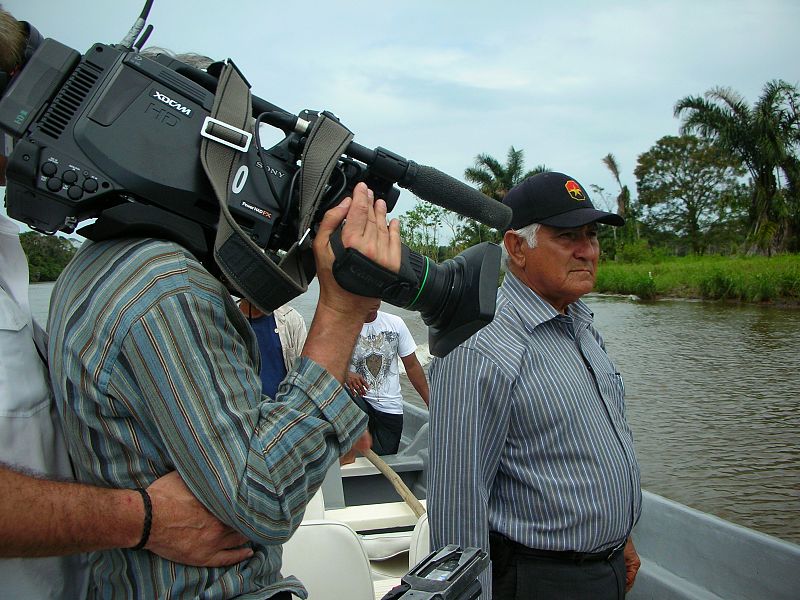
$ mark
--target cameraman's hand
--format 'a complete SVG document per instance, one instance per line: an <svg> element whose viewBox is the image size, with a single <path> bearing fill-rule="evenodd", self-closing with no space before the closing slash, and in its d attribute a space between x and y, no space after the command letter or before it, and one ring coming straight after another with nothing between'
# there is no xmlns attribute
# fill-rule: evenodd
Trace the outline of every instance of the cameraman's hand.
<svg viewBox="0 0 800 600"><path fill-rule="evenodd" d="M330 236L346 218L341 234L343 245L357 250L369 259L394 272L399 271L401 256L399 223L395 218L387 227L386 218L386 203L382 200L375 200L372 193L365 184L360 183L354 188L353 198L347 198L338 206L327 211L321 222L313 244L313 249L320 289L318 304L302 354L310 358L325 368L343 384L345 379L355 341L369 312L379 307L379 300L350 293L339 286L332 274L334 255L329 243Z"/></svg>
<svg viewBox="0 0 800 600"><path fill-rule="evenodd" d="M369 431L365 431L354 444L350 451L341 456L339 460L341 466L353 463L358 455L363 455L366 450L371 449L372 445L372 437Z"/></svg>
<svg viewBox="0 0 800 600"><path fill-rule="evenodd" d="M338 206L326 212L314 241L314 253L320 286L320 295L319 304L327 306L339 312L351 314L355 312L362 325L369 312L378 306L377 300L348 292L341 288L333 277L331 270L334 259L334 255L329 243L330 236L344 219L346 220L341 233L342 242L345 248L353 248L374 262L394 272L399 271L401 256L399 222L394 218L387 228L386 215L387 208L384 200L374 200L372 191L362 182L355 187L352 199L346 199Z"/></svg>
<svg viewBox="0 0 800 600"><path fill-rule="evenodd" d="M189 565L221 567L241 562L253 555L252 549L242 545L248 542L247 538L218 520L195 498L175 471L156 479L147 489L152 503L153 522L151 532L146 549L169 560Z"/></svg>

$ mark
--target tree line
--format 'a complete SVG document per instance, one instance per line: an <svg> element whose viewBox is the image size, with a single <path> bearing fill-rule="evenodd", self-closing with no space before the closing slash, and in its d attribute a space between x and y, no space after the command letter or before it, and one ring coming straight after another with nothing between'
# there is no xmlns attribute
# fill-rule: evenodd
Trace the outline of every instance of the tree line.
<svg viewBox="0 0 800 600"><path fill-rule="evenodd" d="M601 228L601 244L605 258L634 261L658 253L681 256L686 254L765 255L800 252L800 90L783 80L768 81L757 101L751 107L741 95L729 88L715 87L701 96L685 96L675 104L674 115L682 120L679 135L664 136L639 156L635 170L636 196L622 180L621 170L612 152L600 159L613 175L619 190L613 193L592 184L593 195L627 220L624 228ZM413 209L400 216L404 240L414 249L441 260L481 241L501 241L501 232L418 200ZM511 147L504 163L486 154L478 154L474 165L466 169L463 177L492 199L501 200L510 188L533 174L549 170L543 163L531 170L525 170L523 150ZM451 233L448 243L442 245L437 237L444 226Z"/></svg>
<svg viewBox="0 0 800 600"><path fill-rule="evenodd" d="M28 261L30 282L35 283L55 280L77 251L73 244L68 238L41 234L31 231L20 233L20 243Z"/></svg>

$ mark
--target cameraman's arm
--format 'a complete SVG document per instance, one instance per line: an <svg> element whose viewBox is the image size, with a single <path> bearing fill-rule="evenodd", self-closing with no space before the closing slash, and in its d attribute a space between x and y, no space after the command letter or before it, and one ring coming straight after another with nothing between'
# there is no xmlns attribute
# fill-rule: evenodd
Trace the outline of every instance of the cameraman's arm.
<svg viewBox="0 0 800 600"><path fill-rule="evenodd" d="M395 272L400 269L401 253L399 223L394 219L387 228L386 219L386 203L382 200L373 201L372 192L361 182L354 189L352 201L344 202L334 209L328 211L321 223L314 244L314 252L320 288L319 301L302 355L310 358L327 370L340 381L344 383L356 339L369 312L379 307L379 300L356 295L346 291L337 284L331 272L334 257L328 240L343 218L347 217L342 233L343 246L356 249L375 262Z"/></svg>
<svg viewBox="0 0 800 600"><path fill-rule="evenodd" d="M366 417L340 385L362 322L376 301L345 293L334 281L330 270L334 258L326 240L347 214L349 220L341 235L344 243L386 266L399 268L400 246L397 225L387 229L383 201L374 209L364 186L358 186L355 199L327 212L314 245L321 291L318 309L303 354L279 387L275 400L263 399L255 361L255 346L243 317L220 283L190 259L170 253L162 264L152 260L145 268L153 270L142 277L149 281L165 272L162 284L167 291L136 318L126 333L110 380L115 384L115 394L130 406L136 420L154 425L166 456L193 492L218 517L261 544L284 544L299 524L309 498L317 491L331 463L357 446L366 426Z"/></svg>

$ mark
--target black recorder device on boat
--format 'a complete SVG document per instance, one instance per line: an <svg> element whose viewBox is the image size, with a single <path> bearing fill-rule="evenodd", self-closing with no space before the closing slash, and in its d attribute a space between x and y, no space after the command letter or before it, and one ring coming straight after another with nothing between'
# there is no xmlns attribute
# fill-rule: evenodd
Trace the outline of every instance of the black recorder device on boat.
<svg viewBox="0 0 800 600"><path fill-rule="evenodd" d="M176 241L192 252L214 274L220 273L212 255L221 209L200 159L201 132L213 108L221 63L202 71L161 53L154 60L139 54L137 45L94 44L84 55L52 39L44 39L3 93L0 103L0 127L16 142L7 164L6 208L9 215L42 233L73 232L82 221L96 219L78 232L93 241L124 236L156 237ZM298 197L303 152L309 130L322 113L308 110L295 115L252 95L253 141L244 149L226 206L237 223L251 240L269 256L276 257L315 229L325 211L350 194L357 183L364 181L392 209L400 193L395 184L413 191L415 196L501 229L510 221L510 210L469 186L433 168L418 164L383 148L370 149L351 141L337 160L309 230L299 232ZM501 249L485 242L439 264L403 246L400 284L370 288L369 265L351 262L345 275L334 273L340 284L353 293L380 298L399 307L419 311L429 330L430 351L441 357L493 319ZM262 126L281 129L285 137L272 147L262 148L258 136ZM337 263L344 263L334 247Z"/></svg>
<svg viewBox="0 0 800 600"><path fill-rule="evenodd" d="M443 548L430 554L402 577L402 584L384 596L382 600L474 600L480 596L482 587L477 579L489 563L489 557L484 550L473 548L462 549L459 545L448 545Z"/></svg>

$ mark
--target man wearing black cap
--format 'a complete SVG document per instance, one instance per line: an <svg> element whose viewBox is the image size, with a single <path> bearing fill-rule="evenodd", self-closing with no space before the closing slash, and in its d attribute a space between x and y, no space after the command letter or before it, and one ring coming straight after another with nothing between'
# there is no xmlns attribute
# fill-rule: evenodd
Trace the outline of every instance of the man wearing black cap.
<svg viewBox="0 0 800 600"><path fill-rule="evenodd" d="M622 599L632 584L640 563L629 535L642 510L639 469L624 412L623 380L605 351L603 339L593 327L592 313L580 299L594 288L599 255L598 222L618 227L625 222L620 216L595 209L581 184L560 172L534 175L512 189L502 201L513 210L513 219L504 236L508 272L498 293L495 320L445 357L431 364L429 512L433 548L452 543L489 549L493 567L481 576L485 599L536 598L610 600Z"/></svg>

